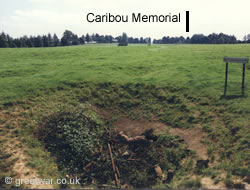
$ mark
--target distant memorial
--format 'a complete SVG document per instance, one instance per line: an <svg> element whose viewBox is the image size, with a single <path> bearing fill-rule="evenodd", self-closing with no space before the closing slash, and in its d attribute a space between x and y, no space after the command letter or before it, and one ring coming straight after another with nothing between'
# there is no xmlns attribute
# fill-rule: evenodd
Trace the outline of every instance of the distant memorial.
<svg viewBox="0 0 250 190"><path fill-rule="evenodd" d="M152 42L150 36L149 38L148 36L147 41L148 46L152 46L151 45Z"/></svg>

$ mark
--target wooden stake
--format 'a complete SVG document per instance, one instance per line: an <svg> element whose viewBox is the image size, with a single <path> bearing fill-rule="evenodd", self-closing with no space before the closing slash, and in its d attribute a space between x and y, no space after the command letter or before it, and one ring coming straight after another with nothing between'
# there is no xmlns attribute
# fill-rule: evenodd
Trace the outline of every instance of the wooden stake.
<svg viewBox="0 0 250 190"><path fill-rule="evenodd" d="M116 186L118 187L119 185L119 180L118 179L116 167L112 156L112 152L110 144L108 142L108 147L111 160L114 173Z"/></svg>
<svg viewBox="0 0 250 190"><path fill-rule="evenodd" d="M120 173L118 167L116 165L116 171L118 175L118 178L120 178Z"/></svg>
<svg viewBox="0 0 250 190"><path fill-rule="evenodd" d="M226 96L227 87L228 75L228 61L226 64L225 78L225 83L224 92L224 96Z"/></svg>
<svg viewBox="0 0 250 190"><path fill-rule="evenodd" d="M92 161L86 165L83 169L85 171L95 162Z"/></svg>
<svg viewBox="0 0 250 190"><path fill-rule="evenodd" d="M244 96L244 92L245 84L244 86L245 80L245 64L243 64L243 68L242 81L242 96Z"/></svg>

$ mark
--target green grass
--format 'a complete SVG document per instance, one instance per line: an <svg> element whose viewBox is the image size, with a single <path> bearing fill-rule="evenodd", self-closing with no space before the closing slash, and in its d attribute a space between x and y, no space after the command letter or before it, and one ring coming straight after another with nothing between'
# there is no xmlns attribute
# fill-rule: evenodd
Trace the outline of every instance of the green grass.
<svg viewBox="0 0 250 190"><path fill-rule="evenodd" d="M172 84L185 87L204 95L219 96L223 93L225 65L222 60L224 56L228 56L249 57L250 45L166 45L144 46L135 46L121 47L102 45L94 46L62 47L58 48L16 49L0 49L0 104L16 101L26 97L39 94L41 90L51 88L62 86L68 83L76 83L85 81L98 82L130 83L144 83L162 85ZM241 72L241 66L238 64L230 64L229 71L229 89L237 90L236 94L240 92ZM248 83L250 76L250 72L246 72L246 82Z"/></svg>
<svg viewBox="0 0 250 190"><path fill-rule="evenodd" d="M36 168L41 176L57 176L61 173L56 169L55 160L48 152L44 151L42 143L38 141L36 132L42 119L56 110L63 104L76 106L80 103L88 103L99 109L113 109L112 118L105 124L110 127L115 120L124 114L134 121L142 116L149 120L155 117L161 122L165 123L170 127L188 128L200 124L203 130L209 137L203 141L208 147L209 158L212 162L216 159L215 166L201 171L200 176L215 176L222 172L235 176L243 177L249 175L250 170L248 166L250 162L249 158L250 110L250 91L248 87L250 76L250 70L246 70L246 94L245 98L230 96L226 99L222 98L224 87L225 64L222 60L224 56L239 57L249 57L250 45L243 45L159 45L147 46L137 45L125 47L119 47L111 45L90 45L74 47L15 49L0 49L0 108L15 103L24 110L30 110L19 114L25 119L20 125L20 129L15 130L15 126L0 118L0 122L6 130L13 130L13 135L19 137L30 150L26 153L31 159L27 161L28 166ZM238 64L229 64L229 95L237 95L241 93L241 82L242 66ZM188 176L194 172L193 164L188 164L176 174L177 177ZM182 187L201 187L199 180L181 182ZM11 115L16 106L8 106L6 114ZM196 112L200 112L198 118L194 117ZM229 177L225 179L225 184L229 183Z"/></svg>

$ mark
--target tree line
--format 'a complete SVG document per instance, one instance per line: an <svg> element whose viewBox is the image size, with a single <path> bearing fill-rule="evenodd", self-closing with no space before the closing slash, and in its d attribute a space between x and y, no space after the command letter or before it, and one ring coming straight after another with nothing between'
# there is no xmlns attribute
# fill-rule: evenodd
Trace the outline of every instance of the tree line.
<svg viewBox="0 0 250 190"><path fill-rule="evenodd" d="M184 44L224 44L229 44L244 43L241 41L237 40L235 36L233 36L221 33L217 34L215 33L209 34L211 35L206 36L202 34L194 34L190 39L189 37L185 38L182 36L178 37L174 37L164 36L162 39L156 40L153 41L154 44L179 44L177 43Z"/></svg>
<svg viewBox="0 0 250 190"><path fill-rule="evenodd" d="M52 47L63 46L82 45L88 43L119 43L125 40L123 36L114 37L110 35L88 34L80 36L80 37L72 32L73 31L66 30L63 34L62 38L60 40L56 34L52 35L50 33L47 35L29 36L31 37L25 36L18 38L13 38L9 35L2 32L0 35L0 48L31 47ZM142 38L144 37L138 38L128 37L126 36L128 43L147 43L147 38Z"/></svg>
<svg viewBox="0 0 250 190"><path fill-rule="evenodd" d="M122 36L114 37L111 35L88 34L80 36L80 37L72 32L73 31L66 30L63 34L62 38L60 40L56 34L52 35L50 33L46 35L30 36L31 37L25 36L18 38L13 38L9 35L2 32L0 35L0 47L3 48L28 47L52 47L63 46L82 45L88 43L124 43L124 40L128 43L143 44L151 43L151 38L138 38L128 37L124 32ZM165 36L160 39L154 39L153 42L155 44L225 44L246 43L250 43L250 35L246 35L242 41L237 40L235 36L227 35L222 33L218 34L213 33L207 36L200 34L194 34L190 39L189 37L185 38L183 36L177 37L173 37ZM127 37L124 39L124 34Z"/></svg>

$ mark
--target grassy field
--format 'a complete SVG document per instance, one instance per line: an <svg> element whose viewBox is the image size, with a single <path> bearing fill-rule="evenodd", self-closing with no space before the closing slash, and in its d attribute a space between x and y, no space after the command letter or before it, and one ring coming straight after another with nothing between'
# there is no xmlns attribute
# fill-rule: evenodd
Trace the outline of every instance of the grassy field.
<svg viewBox="0 0 250 190"><path fill-rule="evenodd" d="M38 94L41 90L61 86L67 83L74 83L86 81L97 82L113 82L118 84L127 83L145 83L165 86L169 84L177 85L181 87L185 87L203 95L220 96L223 92L225 65L222 60L224 56L249 57L250 45L172 45L142 46L136 46L122 47L99 45L93 46L71 47L60 48L26 49L1 49L0 54L0 79L0 103L2 104L14 101L32 95ZM241 74L241 67L238 63L230 65L229 85L235 84L232 89L240 92ZM246 76L247 84L250 73L247 71Z"/></svg>
<svg viewBox="0 0 250 190"><path fill-rule="evenodd" d="M209 188L223 188L220 183L229 187L239 187L250 174L250 139L250 87L250 69L246 70L246 84L245 97L241 97L242 64L229 64L228 96L223 98L225 71L224 56L233 57L250 57L250 45L243 45L154 45L150 46L132 45L125 47L118 47L114 45L89 45L72 47L17 49L0 49L0 143L3 147L7 145L11 147L0 151L0 160L5 164L0 164L0 181L4 176L49 177L61 177L71 172L79 172L66 167L64 163L59 159L58 155L66 155L54 146L52 152L46 139L56 139L56 126L61 119L68 118L65 125L75 125L86 131L82 125L83 121L78 114L83 114L87 121L103 128L113 129L117 125L126 129L127 123L133 124L139 121L140 127L144 124L156 129L159 124L168 130L162 132L157 141L148 147L149 152L142 152L146 157L162 167L163 171L174 170L175 174L173 180L167 184L157 181L153 184L148 184L152 167L149 163L138 162L143 169L127 171L126 161L118 152L124 149L121 143L113 148L118 151L114 154L122 173L127 176L120 179L133 187L200 187L207 183L208 177L210 181ZM98 129L85 134L91 145L94 132L101 140L100 144L110 140L112 132L106 133ZM86 142L78 143L79 136L65 128L65 138L62 142L73 143L66 136L71 135L76 141L73 147L84 147ZM101 165L107 167L98 169L106 171L105 176L108 184L112 184L112 171L108 172L109 165L97 163L96 167ZM209 168L198 167L196 163L199 159L209 159ZM86 165L89 158L78 156L76 160L85 160L81 165ZM135 148L126 148L131 155L137 155ZM22 166L28 169L23 172L18 171L16 165ZM48 131L53 131L53 133L41 131L41 127ZM200 148L193 146L194 142L198 143ZM24 156L19 156L22 160L15 158L15 154ZM74 153L82 154L77 148ZM80 104L84 104L84 110L79 112L82 108ZM159 156L163 156L161 161L157 161ZM138 173L134 176L128 172ZM184 143L176 135L184 139ZM71 159L72 167L75 163ZM199 138L189 139L193 136ZM136 131L130 130L131 134ZM100 159L104 159L101 154Z"/></svg>

